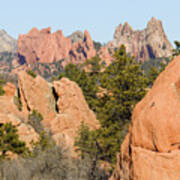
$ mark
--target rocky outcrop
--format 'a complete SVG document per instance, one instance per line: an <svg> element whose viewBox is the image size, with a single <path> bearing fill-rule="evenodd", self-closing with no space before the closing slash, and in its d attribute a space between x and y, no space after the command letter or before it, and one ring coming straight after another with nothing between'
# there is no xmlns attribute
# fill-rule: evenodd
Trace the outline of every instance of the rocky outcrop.
<svg viewBox="0 0 180 180"><path fill-rule="evenodd" d="M69 36L68 37L71 41L73 43L80 41L79 40L83 41L84 37L84 35L82 31L77 31L73 33Z"/></svg>
<svg viewBox="0 0 180 180"><path fill-rule="evenodd" d="M95 129L99 127L99 125L95 115L89 108L84 98L83 94L81 90L76 83L64 78L58 81L56 81L51 84L47 82L39 76L34 78L25 72L20 72L18 75L18 83L20 96L22 104L22 111L24 115L28 116L33 110L37 110L38 112L42 114L43 118L42 123L46 129L50 130L53 137L58 144L63 139L71 149L74 143L74 139L82 121L92 129Z"/></svg>
<svg viewBox="0 0 180 180"><path fill-rule="evenodd" d="M78 86L76 83L71 81L66 78L63 78L59 81L55 81L53 84L54 89L57 97L57 107L59 112L57 116L51 123L51 125L52 133L55 134L55 138L59 137L63 137L68 144L68 145L73 146L74 142L74 138L81 124L81 122L84 122L91 129L96 129L100 126L93 111L90 110L83 95L82 91Z"/></svg>
<svg viewBox="0 0 180 180"><path fill-rule="evenodd" d="M44 130L50 132L57 144L62 143L66 144L73 151L74 140L77 134L77 133L82 121L91 129L97 129L99 126L99 124L94 113L90 110L81 90L76 83L71 81L66 78L62 78L61 80L53 82L53 84L49 83L39 76L33 77L25 71L18 72L18 89L13 84L8 82L3 88L5 92L4 96L0 96L0 124L6 123L10 122L17 127L20 139L26 142L27 146L31 148L31 141L37 142L39 138L39 135L37 131L37 127L35 125L31 126L29 115L35 110L42 115L43 119L41 122L44 127Z"/></svg>
<svg viewBox="0 0 180 180"><path fill-rule="evenodd" d="M21 64L31 64L35 62L48 63L56 62L61 60L65 60L64 61L61 66L65 66L65 65L70 62L77 63L81 63L88 58L90 58L96 55L96 52L94 48L92 39L87 31L84 32L83 38L75 35L70 36L71 39L64 37L63 33L60 30L54 33L51 33L51 29L50 28L44 29L40 31L38 29L34 28L29 32L29 33L24 35L20 35L18 41L18 47L17 51L18 57L18 62ZM76 36L76 38L73 37Z"/></svg>
<svg viewBox="0 0 180 180"><path fill-rule="evenodd" d="M71 44L70 39L64 37L63 33L60 30L56 32L51 34L51 29L49 28L44 29L40 31L38 29L34 28L27 34L25 35L20 35L18 39L18 49L17 51L20 65L21 64L28 63L28 64L36 62L45 62L43 63L58 61L67 57L68 57L69 52L70 47L71 49Z"/></svg>
<svg viewBox="0 0 180 180"><path fill-rule="evenodd" d="M39 137L39 136L35 131L32 126L31 126L24 122L26 121L26 117L22 112L18 110L17 106L15 104L14 99L17 94L16 87L12 84L10 83L6 83L8 84L4 87L5 93L5 95L1 96L0 97L0 124L8 123L11 122L18 130L18 132L20 140L25 141L27 146L30 148L31 148L31 142L34 141L34 142L38 141Z"/></svg>
<svg viewBox="0 0 180 180"><path fill-rule="evenodd" d="M44 123L49 123L50 120L54 118L56 114L55 107L55 100L52 92L52 88L50 84L47 83L44 79L39 76L38 75L35 79L24 71L20 71L18 75L18 83L20 94L21 101L23 106L22 105L22 109L23 113L28 115L28 114L34 110L36 110L43 115L44 121Z"/></svg>
<svg viewBox="0 0 180 180"><path fill-rule="evenodd" d="M134 56L137 60L141 60L142 61L147 60L151 58L168 57L172 54L172 50L173 48L169 41L168 40L163 28L162 23L162 22L158 20L153 17L148 23L146 28L143 30L138 30L134 31L130 25L127 22L123 25L121 24L116 28L113 41L109 42L107 46L107 47L111 49L117 48L122 44L126 45L127 52Z"/></svg>
<svg viewBox="0 0 180 180"><path fill-rule="evenodd" d="M132 120L127 137L121 147L121 152L118 160L117 167L111 180L120 180L118 179L127 180L154 180L159 179L176 180L180 179L180 113L179 108L180 110L180 70L179 72L180 64L180 56L171 62L165 70L160 75L155 82L151 90L147 94L143 100L137 104L135 108L132 116Z"/></svg>
<svg viewBox="0 0 180 180"><path fill-rule="evenodd" d="M17 48L17 41L15 39L8 35L6 31L4 30L0 30L0 53L3 52L15 52Z"/></svg>

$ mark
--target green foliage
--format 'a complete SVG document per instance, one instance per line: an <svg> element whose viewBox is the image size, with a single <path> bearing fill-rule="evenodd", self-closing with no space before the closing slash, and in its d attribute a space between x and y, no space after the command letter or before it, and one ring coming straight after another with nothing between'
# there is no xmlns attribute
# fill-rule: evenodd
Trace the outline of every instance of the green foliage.
<svg viewBox="0 0 180 180"><path fill-rule="evenodd" d="M147 74L148 80L148 84L150 87L154 84L153 83L159 74L160 73L158 69L157 68L153 66L149 71Z"/></svg>
<svg viewBox="0 0 180 180"><path fill-rule="evenodd" d="M0 78L0 96L2 96L6 93L5 92L3 88L3 85L6 83L4 79Z"/></svg>
<svg viewBox="0 0 180 180"><path fill-rule="evenodd" d="M116 160L116 156L120 149L120 146L126 134L128 129L128 125L131 119L132 111L137 102L143 98L146 93L146 89L148 81L143 72L140 64L136 63L134 59L126 54L125 46L121 46L119 50L115 51L114 58L115 60L108 66L107 66L103 72L100 72L101 68L98 68L97 62L93 64L97 69L93 72L93 67L88 75L94 79L99 86L105 90L104 95L100 98L98 98L95 109L96 109L96 113L101 125L101 128L95 131L89 131L89 129L83 125L81 127L78 136L78 140L75 145L79 147L81 154L90 154L94 151L94 156L99 159L107 161L110 163L115 164Z"/></svg>
<svg viewBox="0 0 180 180"><path fill-rule="evenodd" d="M157 58L155 59L150 59L146 61L145 61L142 63L141 64L142 69L145 75L149 72L152 67L154 67L158 69L158 70L162 69L163 65L164 67L167 66L170 61L171 61L170 58Z"/></svg>
<svg viewBox="0 0 180 180"><path fill-rule="evenodd" d="M89 74L91 74L84 71L86 70L80 68L76 65L72 64L68 64L65 68L65 71L58 76L58 79L61 79L62 77L66 77L73 81L75 81L81 88L85 97L87 102L92 110L96 111L96 105L98 102L97 95L98 89L96 77L95 79L94 76L90 76Z"/></svg>
<svg viewBox="0 0 180 180"><path fill-rule="evenodd" d="M14 104L18 107L19 111L22 111L22 103L20 97L16 96L14 96Z"/></svg>
<svg viewBox="0 0 180 180"><path fill-rule="evenodd" d="M75 144L73 144L77 147L76 151L81 153L80 154L80 155L82 159L88 156L92 157L90 158L95 158L99 152L97 151L99 151L98 146L96 139L95 131L90 131L89 127L84 124L84 122L82 122L78 132L78 134L75 140Z"/></svg>
<svg viewBox="0 0 180 180"><path fill-rule="evenodd" d="M119 152L120 146L123 139L127 131L128 124L131 119L132 111L137 102L141 100L144 96L146 94L147 80L144 75L139 64L137 64L133 58L128 56L126 53L125 47L121 45L120 49L115 52L114 56L115 60L106 68L100 79L101 87L107 90L108 93L102 98L100 100L100 104L97 116L100 121L101 125L101 129L99 131L99 140L101 147L104 151L104 155L103 159L111 163L115 163L116 157L117 152Z"/></svg>
<svg viewBox="0 0 180 180"><path fill-rule="evenodd" d="M54 141L50 135L51 134L48 134L45 130L41 130L40 134L39 141L35 142L32 142L31 144L33 148L31 149L33 149L29 154L29 156L34 157L35 157L40 153L48 150L54 147L55 146L56 146L55 142Z"/></svg>
<svg viewBox="0 0 180 180"><path fill-rule="evenodd" d="M152 87L153 84L156 79L163 70L164 72L165 67L167 66L170 61L169 59L166 63L162 62L159 62L161 63L157 66L154 66L156 65L150 67L150 69L146 72L145 76L147 77L148 81L148 87Z"/></svg>
<svg viewBox="0 0 180 180"><path fill-rule="evenodd" d="M175 45L176 45L176 49L173 49L173 55L172 56L174 57L180 55L180 42L178 41L174 41Z"/></svg>
<svg viewBox="0 0 180 180"><path fill-rule="evenodd" d="M36 73L31 70L28 70L27 72L31 77L36 78L37 74L36 76Z"/></svg>
<svg viewBox="0 0 180 180"><path fill-rule="evenodd" d="M22 154L26 152L27 150L25 142L19 140L19 136L18 136L16 127L11 124L13 123L5 123L0 125L0 150L1 154L0 156L1 158L5 158L8 151L18 154Z"/></svg>
<svg viewBox="0 0 180 180"><path fill-rule="evenodd" d="M6 93L5 92L2 86L0 86L0 96L2 96Z"/></svg>
<svg viewBox="0 0 180 180"><path fill-rule="evenodd" d="M41 123L42 119L43 121L43 117L37 110L33 110L31 114L29 114L28 119L28 123L34 128L37 133L41 133L42 130L43 132L43 127Z"/></svg>
<svg viewBox="0 0 180 180"><path fill-rule="evenodd" d="M103 45L99 42L93 41L94 47L96 50L97 51L99 51L102 46Z"/></svg>

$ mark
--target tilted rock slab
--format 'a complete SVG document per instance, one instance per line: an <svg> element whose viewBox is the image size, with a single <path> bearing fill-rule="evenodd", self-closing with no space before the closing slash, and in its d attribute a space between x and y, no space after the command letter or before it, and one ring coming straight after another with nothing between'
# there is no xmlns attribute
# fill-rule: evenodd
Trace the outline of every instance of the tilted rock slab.
<svg viewBox="0 0 180 180"><path fill-rule="evenodd" d="M94 113L90 110L86 102L82 91L75 82L71 81L66 78L62 78L61 80L53 82L53 84L47 82L39 76L35 78L32 77L25 72L20 72L18 75L19 87L20 91L20 95L23 106L23 112L27 117L33 110L37 110L43 117L42 123L45 128L49 129L51 133L57 144L63 141L71 148L73 147L75 137L77 136L77 132L80 126L82 121L91 129L95 129L99 127L99 124Z"/></svg>
<svg viewBox="0 0 180 180"><path fill-rule="evenodd" d="M121 151L118 157L117 167L111 179L112 180L160 180L158 179L167 180L180 180L180 56L174 59L168 66L159 76L155 82L152 88L143 99L136 106L133 113L128 135L126 137L121 147Z"/></svg>
<svg viewBox="0 0 180 180"><path fill-rule="evenodd" d="M88 105L83 95L83 93L79 86L74 82L66 78L63 78L59 81L57 81L53 82L53 86L58 97L57 104L57 108L58 106L59 113L56 118L52 121L51 125L52 133L56 135L55 136L59 135L62 136L62 134L70 146L73 146L74 142L74 138L77 136L77 132L81 124L81 122L84 122L92 131L92 129L96 129L100 126L93 111L90 110Z"/></svg>
<svg viewBox="0 0 180 180"><path fill-rule="evenodd" d="M26 118L27 118L23 112L19 111L17 107L14 102L14 96L18 96L17 95L16 87L12 84L10 83L6 83L8 84L4 87L5 93L5 95L1 96L0 97L0 124L8 123L12 123L17 128L20 140L25 141L27 146L27 147L31 148L31 142L37 142L39 138L39 136L35 131L32 126L29 125L25 122L27 121Z"/></svg>

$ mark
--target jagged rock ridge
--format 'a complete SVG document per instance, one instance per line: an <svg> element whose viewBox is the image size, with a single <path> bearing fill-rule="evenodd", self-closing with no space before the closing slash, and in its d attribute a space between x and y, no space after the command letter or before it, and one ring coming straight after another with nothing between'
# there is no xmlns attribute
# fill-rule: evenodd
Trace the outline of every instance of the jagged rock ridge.
<svg viewBox="0 0 180 180"><path fill-rule="evenodd" d="M171 44L168 40L163 28L162 23L161 21L156 19L153 16L152 19L147 23L147 27L144 29L140 31L141 30L133 30L131 26L130 26L126 21L124 25L120 24L116 29L114 35L114 39L107 44L107 47L111 49L117 48L122 44L126 45L127 52L134 56L137 60L141 60L142 61L147 60L151 58L167 57L171 56L173 48Z"/></svg>
<svg viewBox="0 0 180 180"><path fill-rule="evenodd" d="M56 62L60 60L64 60L62 64L64 66L68 63L70 62L75 63L81 63L85 61L87 59L92 57L96 55L96 52L94 48L93 42L87 30L86 29L83 35L83 39L82 39L78 37L75 41L71 35L71 39L64 37L64 36L61 30L58 31L54 33L51 33L51 29L49 28L44 29L40 31L36 28L33 28L29 33L24 35L20 35L18 41L18 47L17 51L18 55L18 60L20 64L24 64L25 63L30 64L35 62L48 63ZM71 41L72 39L73 42L73 44Z"/></svg>

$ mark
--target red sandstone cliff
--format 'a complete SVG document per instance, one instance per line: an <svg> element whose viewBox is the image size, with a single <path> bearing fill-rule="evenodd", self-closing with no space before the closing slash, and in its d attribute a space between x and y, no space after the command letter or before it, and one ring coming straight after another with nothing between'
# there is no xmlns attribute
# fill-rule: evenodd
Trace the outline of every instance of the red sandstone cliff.
<svg viewBox="0 0 180 180"><path fill-rule="evenodd" d="M124 141L121 147L121 151L119 155L117 164L116 169L113 176L110 180L157 180L161 179L172 180L179 180L180 178L180 107L180 56L172 61L165 70L166 71L162 72L155 82L152 88L145 97L145 98L138 103L135 108L132 117L132 121L129 130L129 132Z"/></svg>

